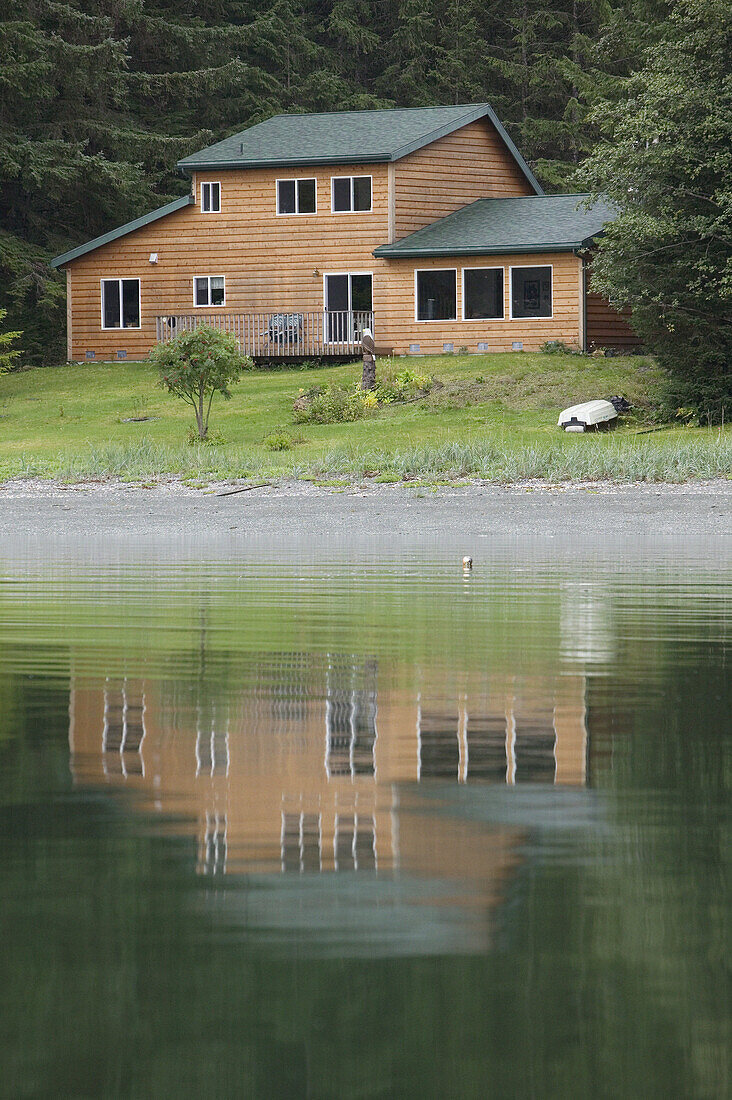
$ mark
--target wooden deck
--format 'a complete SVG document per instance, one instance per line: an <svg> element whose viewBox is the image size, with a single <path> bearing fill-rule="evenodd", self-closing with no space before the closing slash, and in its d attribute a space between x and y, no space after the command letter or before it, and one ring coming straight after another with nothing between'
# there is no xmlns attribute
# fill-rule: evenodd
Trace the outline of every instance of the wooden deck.
<svg viewBox="0 0 732 1100"><path fill-rule="evenodd" d="M367 327L374 333L374 315L372 311L284 311L253 313L206 313L156 316L156 335L158 343L166 342L183 332L192 331L203 325L232 333L236 338L243 353L256 358L359 355L361 351L361 335Z"/></svg>

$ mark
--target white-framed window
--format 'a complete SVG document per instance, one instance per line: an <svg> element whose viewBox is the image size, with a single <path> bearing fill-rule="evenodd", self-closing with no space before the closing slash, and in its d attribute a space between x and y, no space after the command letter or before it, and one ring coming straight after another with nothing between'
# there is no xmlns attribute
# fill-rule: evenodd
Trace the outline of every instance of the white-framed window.
<svg viewBox="0 0 732 1100"><path fill-rule="evenodd" d="M216 213L221 212L221 186L220 182L205 182L201 184L201 210L205 213Z"/></svg>
<svg viewBox="0 0 732 1100"><path fill-rule="evenodd" d="M101 282L101 329L141 328L140 278L103 278Z"/></svg>
<svg viewBox="0 0 732 1100"><path fill-rule="evenodd" d="M315 178L294 178L276 180L277 210L277 215L313 214L317 212L316 182Z"/></svg>
<svg viewBox="0 0 732 1100"><path fill-rule="evenodd" d="M457 268L440 269L431 268L415 270L415 320L420 321L440 321L457 319Z"/></svg>
<svg viewBox="0 0 732 1100"><path fill-rule="evenodd" d="M223 306L225 302L225 276L200 276L193 279L194 298L194 306L198 307L215 306Z"/></svg>
<svg viewBox="0 0 732 1100"><path fill-rule="evenodd" d="M372 208L372 176L345 176L331 177L331 209L333 213L356 212L370 212Z"/></svg>
<svg viewBox="0 0 732 1100"><path fill-rule="evenodd" d="M504 267L490 267L488 268L464 268L462 272L463 286L462 302L463 320L483 319L504 320Z"/></svg>
<svg viewBox="0 0 732 1100"><path fill-rule="evenodd" d="M511 267L511 319L549 318L553 317L552 282L552 265Z"/></svg>

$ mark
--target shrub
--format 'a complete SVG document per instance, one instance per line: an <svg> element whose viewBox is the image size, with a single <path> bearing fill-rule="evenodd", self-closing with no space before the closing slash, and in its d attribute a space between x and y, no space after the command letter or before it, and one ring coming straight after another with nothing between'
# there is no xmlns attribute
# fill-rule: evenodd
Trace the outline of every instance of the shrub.
<svg viewBox="0 0 732 1100"><path fill-rule="evenodd" d="M325 423L354 421L363 418L373 403L366 400L368 394L360 389L360 385L354 388L336 385L323 388L316 387L301 394L295 402L293 417L296 423L310 422L315 423Z"/></svg>
<svg viewBox="0 0 732 1100"><path fill-rule="evenodd" d="M274 432L263 439L263 446L270 451L286 451L291 449L294 441L288 433L282 432Z"/></svg>
<svg viewBox="0 0 732 1100"><path fill-rule="evenodd" d="M550 340L541 345L540 351L545 354L576 354L577 350L560 340Z"/></svg>
<svg viewBox="0 0 732 1100"><path fill-rule="evenodd" d="M158 368L161 386L190 404L194 410L199 441L207 438L209 416L214 395L218 392L226 400L231 398L230 386L244 370L251 369L252 360L241 354L236 338L231 334L204 325L191 332L184 332L169 342L155 346L149 354L149 361Z"/></svg>
<svg viewBox="0 0 732 1100"><path fill-rule="evenodd" d="M391 362L381 373L373 392L379 404L388 404L401 401L428 394L433 386L433 379L428 376L419 374L410 368L403 367L397 370Z"/></svg>
<svg viewBox="0 0 732 1100"><path fill-rule="evenodd" d="M395 370L392 363L383 373L374 390L364 391L359 383L354 386L331 385L324 388L317 386L301 392L294 404L293 417L295 423L325 423L355 421L360 419L382 406L428 394L435 383L428 376L420 375L408 368Z"/></svg>

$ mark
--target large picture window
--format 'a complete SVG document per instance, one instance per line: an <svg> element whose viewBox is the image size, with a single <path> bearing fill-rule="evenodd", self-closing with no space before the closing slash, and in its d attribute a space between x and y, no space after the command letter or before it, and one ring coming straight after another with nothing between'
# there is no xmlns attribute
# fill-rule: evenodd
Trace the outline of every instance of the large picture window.
<svg viewBox="0 0 732 1100"><path fill-rule="evenodd" d="M103 279L101 283L102 311L102 325L103 329L140 328L140 279L114 279Z"/></svg>
<svg viewBox="0 0 732 1100"><path fill-rule="evenodd" d="M332 177L331 181L332 193L332 212L367 212L372 210L372 176L346 176L344 177Z"/></svg>
<svg viewBox="0 0 732 1100"><path fill-rule="evenodd" d="M550 317L553 315L552 294L552 266L542 266L540 267L515 267L511 269L511 315L513 319Z"/></svg>
<svg viewBox="0 0 732 1100"><path fill-rule="evenodd" d="M194 306L220 306L225 304L225 276L194 277Z"/></svg>
<svg viewBox="0 0 732 1100"><path fill-rule="evenodd" d="M456 288L457 278L457 269L429 269L416 271L416 319L420 321L443 320L455 320L457 316L456 304L457 300Z"/></svg>
<svg viewBox="0 0 732 1100"><path fill-rule="evenodd" d="M304 178L302 179L283 179L277 181L277 214L311 214L316 212L316 180L312 178Z"/></svg>
<svg viewBox="0 0 732 1100"><path fill-rule="evenodd" d="M504 319L504 276L502 268L483 268L481 269L463 269L463 319Z"/></svg>

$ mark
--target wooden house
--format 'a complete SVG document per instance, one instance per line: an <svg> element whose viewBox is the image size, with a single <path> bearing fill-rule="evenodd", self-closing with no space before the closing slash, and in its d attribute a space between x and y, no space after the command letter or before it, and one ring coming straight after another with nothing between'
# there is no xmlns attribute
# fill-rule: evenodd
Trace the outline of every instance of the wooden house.
<svg viewBox="0 0 732 1100"><path fill-rule="evenodd" d="M181 160L178 167L191 177L189 194L56 258L52 264L67 271L69 360L142 359L155 343L204 322L235 332L244 352L260 357L357 353L364 327L374 330L377 347L403 354L467 351L535 350L550 339L583 348L595 345L626 347L636 342L624 319L588 289L587 252L613 211L604 204L586 210L580 195L547 196L488 104L477 105L276 116Z"/></svg>

